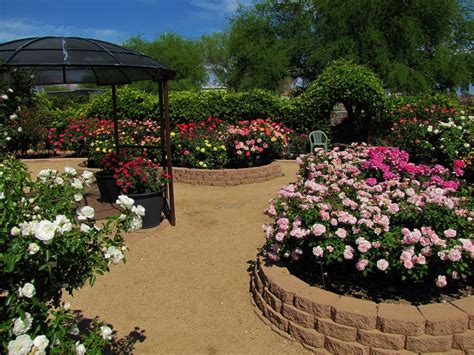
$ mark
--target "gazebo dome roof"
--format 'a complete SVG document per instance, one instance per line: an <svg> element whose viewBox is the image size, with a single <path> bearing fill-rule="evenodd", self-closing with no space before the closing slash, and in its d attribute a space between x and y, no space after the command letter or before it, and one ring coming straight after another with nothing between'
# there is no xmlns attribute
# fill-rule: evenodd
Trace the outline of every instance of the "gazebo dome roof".
<svg viewBox="0 0 474 355"><path fill-rule="evenodd" d="M15 40L0 44L0 75L7 75L8 69L20 68L34 70L33 84L55 84L92 83L100 85L110 85L127 84L134 81L149 80L155 81L172 79L176 74L174 70L141 53L107 42L99 40L75 37L34 37Z"/></svg>

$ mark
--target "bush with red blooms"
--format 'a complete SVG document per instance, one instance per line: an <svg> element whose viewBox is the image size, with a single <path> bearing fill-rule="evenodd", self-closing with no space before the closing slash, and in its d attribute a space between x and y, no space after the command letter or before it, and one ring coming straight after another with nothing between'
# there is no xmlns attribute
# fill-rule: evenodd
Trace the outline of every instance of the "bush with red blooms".
<svg viewBox="0 0 474 355"><path fill-rule="evenodd" d="M114 178L117 179L117 184L123 193L132 194L142 194L160 191L170 179L170 176L160 168L160 165L148 159L140 157L138 157L126 162L118 162L118 166L115 170Z"/></svg>

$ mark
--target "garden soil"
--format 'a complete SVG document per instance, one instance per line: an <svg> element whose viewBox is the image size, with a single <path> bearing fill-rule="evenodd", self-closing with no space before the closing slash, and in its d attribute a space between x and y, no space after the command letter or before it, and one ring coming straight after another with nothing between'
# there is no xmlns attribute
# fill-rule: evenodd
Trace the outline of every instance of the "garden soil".
<svg viewBox="0 0 474 355"><path fill-rule="evenodd" d="M129 250L126 254L127 261L125 265L112 266L110 273L99 277L93 287L86 286L65 299L71 303L73 309L79 311L87 318L92 319L97 316L111 324L119 337L123 339L118 352L130 352L127 348L127 340L131 341L134 354L301 354L309 352L299 344L278 335L256 315L249 293L249 271L261 246L265 241L261 226L266 220L263 211L282 185L294 180L297 169L295 161L281 161L284 177L265 182L231 187L197 186L175 182L175 195L177 222L174 228L165 220L158 227L126 235L126 240ZM50 160L26 160L31 171L35 173L46 167L60 169L67 165L79 168L80 159ZM89 202L102 214L116 213L112 205L95 205L90 197ZM96 188L90 194L97 194Z"/></svg>

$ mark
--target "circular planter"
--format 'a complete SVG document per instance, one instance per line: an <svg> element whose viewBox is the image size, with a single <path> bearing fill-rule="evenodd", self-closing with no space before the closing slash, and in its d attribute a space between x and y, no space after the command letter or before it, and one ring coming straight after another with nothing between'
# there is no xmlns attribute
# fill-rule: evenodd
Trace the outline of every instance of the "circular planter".
<svg viewBox="0 0 474 355"><path fill-rule="evenodd" d="M175 167L173 169L173 177L174 181L197 185L226 186L232 186L262 182L274 179L283 175L281 167L278 162L272 162L270 164L258 167L245 168L239 169L218 169L214 170L208 169L198 169Z"/></svg>
<svg viewBox="0 0 474 355"><path fill-rule="evenodd" d="M102 202L113 203L116 201L120 193L119 188L117 185L117 180L113 177L113 173L100 171L95 173L94 174L100 193Z"/></svg>
<svg viewBox="0 0 474 355"><path fill-rule="evenodd" d="M140 194L128 194L129 197L135 200L135 205L142 205L145 209L145 216L142 217L142 229L150 228L158 226L161 222L161 218L163 207L164 192L164 188L159 191L150 193Z"/></svg>
<svg viewBox="0 0 474 355"><path fill-rule="evenodd" d="M314 351L319 352L323 349L335 354L398 354L442 352L457 354L472 353L474 349L474 295L454 301L417 306L389 303L378 303L339 295L309 285L291 274L286 268L270 262L259 256L252 274L250 286L253 301L257 307L259 316L270 324L273 329L282 335L288 336Z"/></svg>

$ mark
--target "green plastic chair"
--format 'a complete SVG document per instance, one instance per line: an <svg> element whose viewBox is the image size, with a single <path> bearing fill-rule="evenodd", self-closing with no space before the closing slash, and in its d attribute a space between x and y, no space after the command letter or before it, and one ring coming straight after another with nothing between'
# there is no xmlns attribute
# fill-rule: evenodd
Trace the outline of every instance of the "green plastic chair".
<svg viewBox="0 0 474 355"><path fill-rule="evenodd" d="M309 134L310 148L311 152L314 152L314 149L319 146L323 146L326 152L328 149L328 138L324 132L320 131L314 131Z"/></svg>

